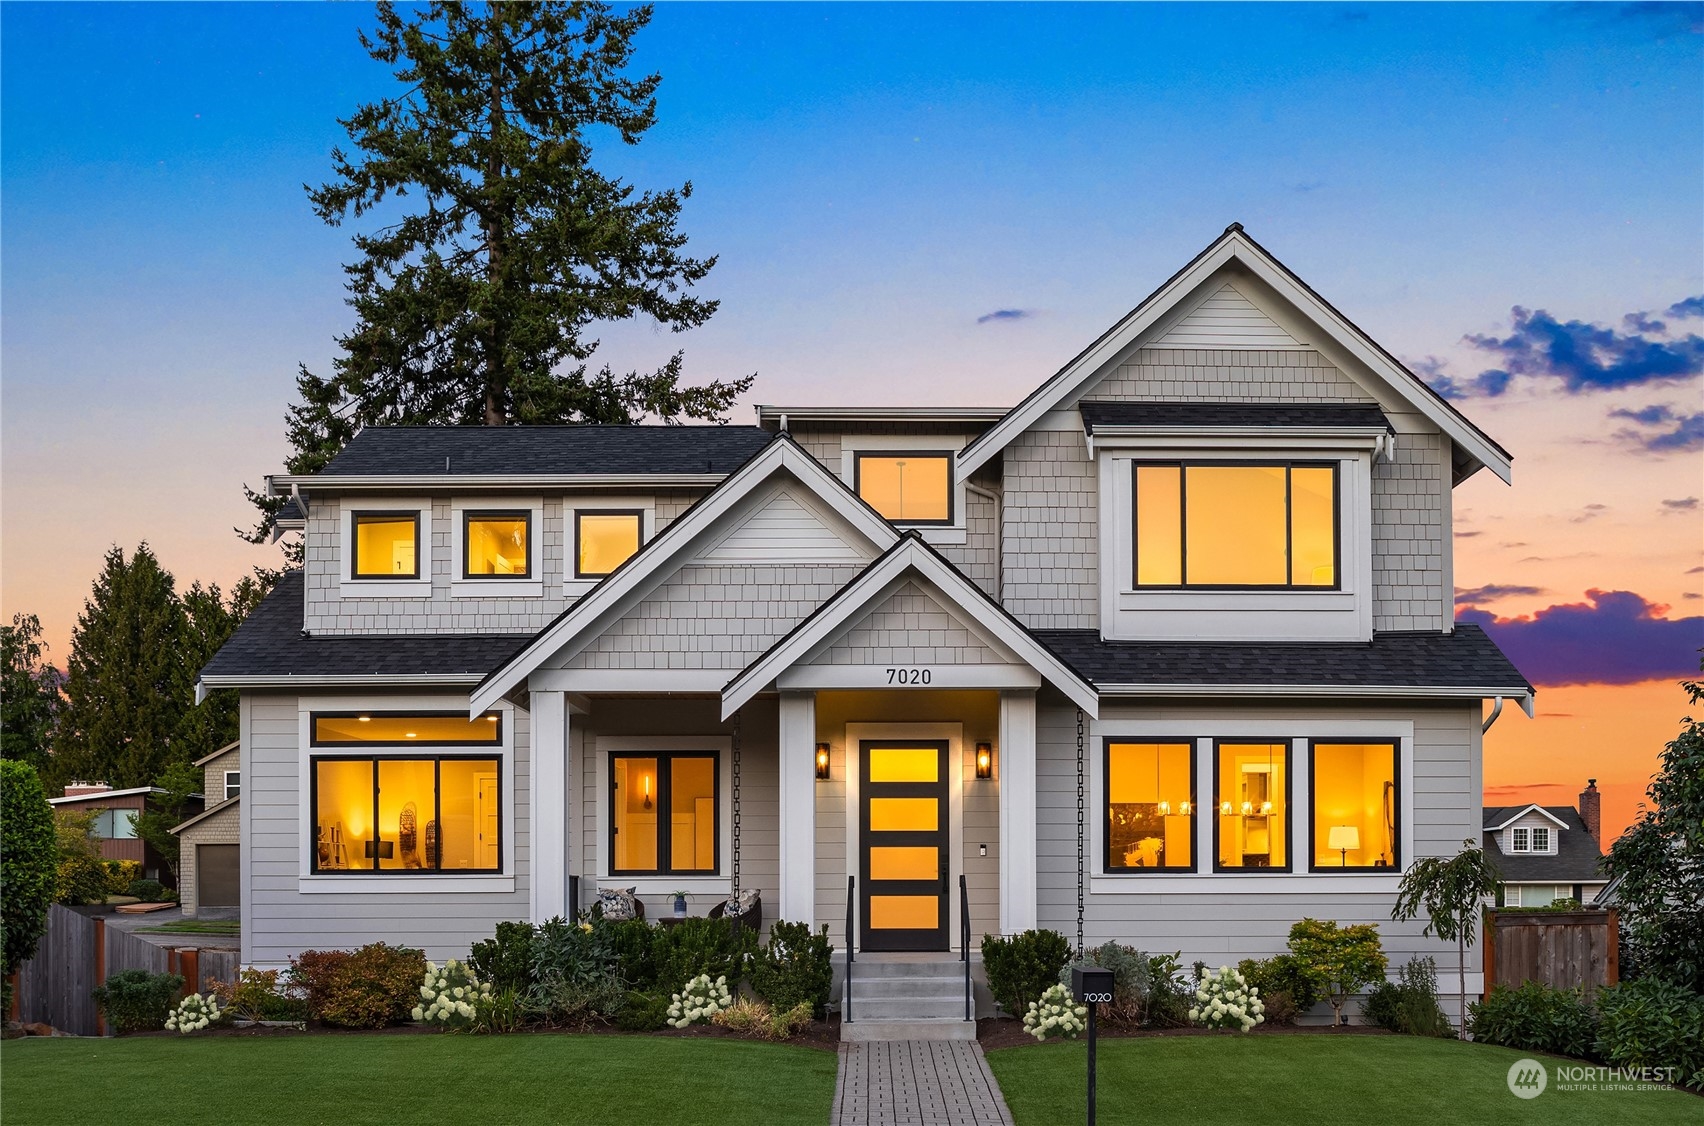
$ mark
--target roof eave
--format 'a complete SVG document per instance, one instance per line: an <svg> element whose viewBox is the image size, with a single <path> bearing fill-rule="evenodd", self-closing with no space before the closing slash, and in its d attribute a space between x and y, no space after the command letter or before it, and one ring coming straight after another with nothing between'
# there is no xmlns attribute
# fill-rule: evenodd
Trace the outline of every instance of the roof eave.
<svg viewBox="0 0 1704 1126"><path fill-rule="evenodd" d="M727 477L728 473L699 472L691 473L589 474L400 474L324 475L279 475L268 478L270 495L283 495L292 489L339 490L363 491L404 488L597 488L635 487L703 487L718 484Z"/></svg>

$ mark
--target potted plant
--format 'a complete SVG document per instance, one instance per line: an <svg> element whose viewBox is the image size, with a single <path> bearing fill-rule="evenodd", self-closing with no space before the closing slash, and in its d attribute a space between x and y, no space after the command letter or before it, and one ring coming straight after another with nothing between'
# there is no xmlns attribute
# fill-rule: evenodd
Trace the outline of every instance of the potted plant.
<svg viewBox="0 0 1704 1126"><path fill-rule="evenodd" d="M675 918L680 919L686 918L688 914L687 901L687 892L678 890L673 893L673 913Z"/></svg>

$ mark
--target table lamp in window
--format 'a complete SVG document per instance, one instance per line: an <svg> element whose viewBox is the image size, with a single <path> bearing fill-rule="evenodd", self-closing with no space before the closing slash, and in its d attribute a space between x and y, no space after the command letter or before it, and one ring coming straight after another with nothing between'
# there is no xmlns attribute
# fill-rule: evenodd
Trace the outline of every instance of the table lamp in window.
<svg viewBox="0 0 1704 1126"><path fill-rule="evenodd" d="M1360 846L1358 828L1352 825L1339 825L1330 827L1328 838L1328 848L1339 850L1341 866L1346 867L1346 854L1349 849L1358 850Z"/></svg>

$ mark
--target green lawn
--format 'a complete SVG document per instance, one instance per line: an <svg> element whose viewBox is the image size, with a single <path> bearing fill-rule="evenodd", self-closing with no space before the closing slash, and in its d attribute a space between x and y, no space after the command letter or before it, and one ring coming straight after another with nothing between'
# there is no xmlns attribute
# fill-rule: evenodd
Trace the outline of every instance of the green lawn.
<svg viewBox="0 0 1704 1126"><path fill-rule="evenodd" d="M181 921L173 922L162 925L136 928L140 932L168 934L224 935L234 936L240 934L241 924L239 920L204 920L186 919Z"/></svg>
<svg viewBox="0 0 1704 1126"><path fill-rule="evenodd" d="M1554 1058L1542 1057L1551 1086L1531 1101L1515 1098L1506 1086L1508 1068L1525 1053L1489 1046L1403 1036L1252 1035L1102 1040L1097 1053L1100 1122L1195 1126L1341 1122L1382 1126L1465 1124L1571 1126L1609 1126L1616 1123L1704 1123L1704 1099L1676 1091L1557 1091ZM1085 1096L1085 1046L1078 1042L996 1050L987 1055L1018 1126L1061 1126L1082 1121Z"/></svg>
<svg viewBox="0 0 1704 1126"><path fill-rule="evenodd" d="M170 1122L174 1125L243 1123L399 1126L425 1122L601 1124L632 1121L652 1126L799 1123L821 1126L828 1122L837 1062L835 1054L817 1049L732 1040L538 1034L500 1036L348 1034L252 1037L198 1037L101 1040L36 1038L8 1041L0 1050L0 1119L7 1123Z"/></svg>

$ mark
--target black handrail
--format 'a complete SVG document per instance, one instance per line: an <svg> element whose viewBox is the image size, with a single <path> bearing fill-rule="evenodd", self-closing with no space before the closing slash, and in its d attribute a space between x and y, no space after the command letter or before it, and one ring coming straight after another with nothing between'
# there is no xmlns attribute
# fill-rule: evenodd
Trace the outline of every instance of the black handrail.
<svg viewBox="0 0 1704 1126"><path fill-rule="evenodd" d="M964 965L965 1011L965 1019L969 1021L973 1020L970 952L971 927L969 911L966 875L961 874L959 878L959 887L961 903L961 959Z"/></svg>
<svg viewBox="0 0 1704 1126"><path fill-rule="evenodd" d="M852 965L854 959L855 936L854 931L855 887L855 876L849 875L846 911L845 942L845 972L843 994L842 1017L843 1023L852 1022Z"/></svg>

